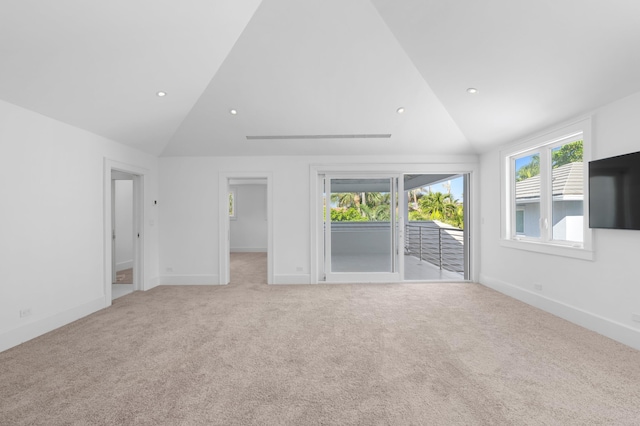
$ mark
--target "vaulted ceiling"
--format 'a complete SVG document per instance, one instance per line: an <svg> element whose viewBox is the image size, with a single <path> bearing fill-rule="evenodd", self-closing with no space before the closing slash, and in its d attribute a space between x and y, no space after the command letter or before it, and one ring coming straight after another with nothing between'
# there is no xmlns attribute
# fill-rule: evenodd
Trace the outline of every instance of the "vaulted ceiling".
<svg viewBox="0 0 640 426"><path fill-rule="evenodd" d="M80 0L2 0L0 17L0 99L153 154L169 156L400 154L454 154L482 152L589 111L640 90L640 2L617 0L458 1L422 0L112 0L104 3ZM475 95L466 91L471 87L479 89Z"/></svg>

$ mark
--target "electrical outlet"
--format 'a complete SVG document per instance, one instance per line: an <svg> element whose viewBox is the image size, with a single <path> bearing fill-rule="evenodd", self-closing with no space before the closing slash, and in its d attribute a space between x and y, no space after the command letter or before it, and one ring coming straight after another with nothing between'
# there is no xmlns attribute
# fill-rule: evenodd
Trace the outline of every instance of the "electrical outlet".
<svg viewBox="0 0 640 426"><path fill-rule="evenodd" d="M543 284L537 283L534 284L534 289L538 291L542 291L543 288L542 285Z"/></svg>
<svg viewBox="0 0 640 426"><path fill-rule="evenodd" d="M640 314L632 314L632 320L636 322L639 322L640 324Z"/></svg>
<svg viewBox="0 0 640 426"><path fill-rule="evenodd" d="M302 266L298 266L297 268L296 266L296 271L299 272L303 272L303 268Z"/></svg>
<svg viewBox="0 0 640 426"><path fill-rule="evenodd" d="M23 318L28 317L32 314L31 309L31 308L20 309L19 314L20 318Z"/></svg>
<svg viewBox="0 0 640 426"><path fill-rule="evenodd" d="M170 272L169 273L174 271L172 267L167 267L165 268L166 272Z"/></svg>

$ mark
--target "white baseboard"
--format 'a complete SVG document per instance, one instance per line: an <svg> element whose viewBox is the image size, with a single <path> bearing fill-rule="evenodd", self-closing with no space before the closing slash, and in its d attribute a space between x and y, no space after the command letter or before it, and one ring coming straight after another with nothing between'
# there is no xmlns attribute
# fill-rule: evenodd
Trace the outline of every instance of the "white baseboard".
<svg viewBox="0 0 640 426"><path fill-rule="evenodd" d="M156 276L146 280L144 286L143 290L145 291L150 290L160 285L160 277Z"/></svg>
<svg viewBox="0 0 640 426"><path fill-rule="evenodd" d="M105 304L104 298L101 297L92 301L59 313L43 318L34 318L31 322L0 334L0 352L8 349L70 323L104 308Z"/></svg>
<svg viewBox="0 0 640 426"><path fill-rule="evenodd" d="M219 279L218 275L198 274L192 275L165 275L160 277L159 285L219 285Z"/></svg>
<svg viewBox="0 0 640 426"><path fill-rule="evenodd" d="M274 281L272 284L280 285L303 284L310 284L310 274L280 274L278 275L274 275Z"/></svg>
<svg viewBox="0 0 640 426"><path fill-rule="evenodd" d="M116 271L121 271L126 269L133 268L133 260L129 260L127 261L116 263Z"/></svg>
<svg viewBox="0 0 640 426"><path fill-rule="evenodd" d="M480 284L564 319L636 349L640 350L640 330L636 329L601 316L544 296L540 294L527 290L506 282L479 273Z"/></svg>
<svg viewBox="0 0 640 426"><path fill-rule="evenodd" d="M231 247L229 252L262 252L266 253L268 251L267 248L260 248L240 247Z"/></svg>

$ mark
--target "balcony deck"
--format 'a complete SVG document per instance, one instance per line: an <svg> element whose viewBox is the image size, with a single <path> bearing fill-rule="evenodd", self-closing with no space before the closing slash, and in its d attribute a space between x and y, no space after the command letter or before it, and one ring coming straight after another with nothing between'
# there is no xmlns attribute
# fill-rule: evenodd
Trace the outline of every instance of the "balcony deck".
<svg viewBox="0 0 640 426"><path fill-rule="evenodd" d="M362 271L377 272L384 272L390 270L390 260L389 256L380 254L368 254L364 255L344 254L333 255L332 262L332 269L337 272L358 272ZM459 281L464 280L464 274L453 272L442 269L435 265L411 255L405 255L405 272L404 281Z"/></svg>

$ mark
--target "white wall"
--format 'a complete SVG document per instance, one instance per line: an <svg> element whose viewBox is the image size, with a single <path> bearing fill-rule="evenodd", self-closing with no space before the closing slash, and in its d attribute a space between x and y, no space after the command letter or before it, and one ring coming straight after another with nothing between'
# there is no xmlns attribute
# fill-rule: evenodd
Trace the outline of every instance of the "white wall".
<svg viewBox="0 0 640 426"><path fill-rule="evenodd" d="M88 132L56 121L0 100L0 278L0 351L105 307L105 276L111 273L111 265L105 265L105 227L104 218L105 182L104 163L106 158L147 169L145 177L145 207L157 198L157 158ZM145 275L144 289L157 285L157 228L151 225L156 213L153 208L145 208ZM20 310L29 310L31 314L21 318Z"/></svg>
<svg viewBox="0 0 640 426"><path fill-rule="evenodd" d="M229 186L235 193L235 218L230 221L230 247L232 252L267 252L267 189L266 185L258 184L241 184Z"/></svg>
<svg viewBox="0 0 640 426"><path fill-rule="evenodd" d="M377 164L382 168L392 163L403 163L405 171L442 172L443 163L464 167L452 171L457 172L474 170L477 165L477 156L441 157L436 156L422 157L311 157L282 156L278 157L245 157L203 158L167 157L159 159L161 196L160 220L162 224L160 231L160 271L162 283L219 284L218 245L218 210L219 190L218 181L220 173L265 172L273 175L274 283L310 283L311 232L310 213L310 166L321 164Z"/></svg>
<svg viewBox="0 0 640 426"><path fill-rule="evenodd" d="M480 182L483 189L481 196L480 271L480 281L486 285L632 346L640 349L640 323L632 321L632 314L640 314L640 282L637 266L640 255L640 231L610 230L594 229L595 261L588 261L530 252L501 246L500 241L500 193L494 189L500 187L499 151L482 154ZM640 93L599 109L593 113L593 137L592 160L640 150L640 137L637 130L637 122L640 115ZM534 284L542 284L542 291L534 290Z"/></svg>
<svg viewBox="0 0 640 426"><path fill-rule="evenodd" d="M133 180L115 180L115 231L116 235L115 252L116 272L133 267Z"/></svg>

